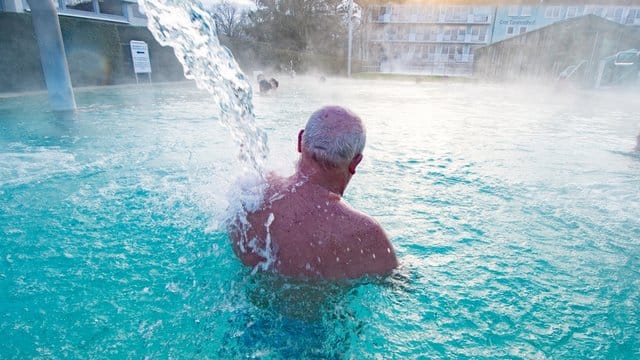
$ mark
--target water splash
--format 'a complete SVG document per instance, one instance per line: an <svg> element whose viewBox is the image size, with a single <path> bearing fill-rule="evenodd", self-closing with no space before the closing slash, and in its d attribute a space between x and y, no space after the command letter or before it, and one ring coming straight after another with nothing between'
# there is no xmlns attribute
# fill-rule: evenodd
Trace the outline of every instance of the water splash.
<svg viewBox="0 0 640 360"><path fill-rule="evenodd" d="M229 50L220 43L216 33L214 20L199 1L171 0L140 0L139 4L148 18L148 28L160 44L171 46L182 65L187 78L195 80L197 86L211 93L220 111L221 122L230 130L232 136L239 146L240 150L239 156L245 170L254 170L260 178L264 177L263 165L268 153L266 133L256 125L252 101L252 88Z"/></svg>

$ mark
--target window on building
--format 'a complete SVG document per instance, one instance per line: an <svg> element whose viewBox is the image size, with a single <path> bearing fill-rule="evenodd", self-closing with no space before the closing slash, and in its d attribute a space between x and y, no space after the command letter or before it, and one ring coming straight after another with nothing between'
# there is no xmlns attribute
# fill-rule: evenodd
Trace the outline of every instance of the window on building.
<svg viewBox="0 0 640 360"><path fill-rule="evenodd" d="M99 9L100 13L104 13L105 14L123 16L124 14L123 8L123 4L121 0L99 0Z"/></svg>
<svg viewBox="0 0 640 360"><path fill-rule="evenodd" d="M91 12L97 12L98 2L98 0L88 1L83 2L75 1L70 1L66 1L66 8L75 10Z"/></svg>
<svg viewBox="0 0 640 360"><path fill-rule="evenodd" d="M391 11L391 7L386 6L382 6L378 8L377 19L377 21L386 22L390 20Z"/></svg>
<svg viewBox="0 0 640 360"><path fill-rule="evenodd" d="M385 35L386 40L395 40L396 38L396 27L394 26L387 26L385 34L386 36Z"/></svg>
<svg viewBox="0 0 640 360"><path fill-rule="evenodd" d="M79 11L83 11L102 14L111 15L124 16L124 3L120 0L59 0L54 2L59 9L67 9ZM138 17L145 17L142 15Z"/></svg>
<svg viewBox="0 0 640 360"><path fill-rule="evenodd" d="M567 8L566 18L572 18L577 16L578 8L574 6L571 6Z"/></svg>
<svg viewBox="0 0 640 360"><path fill-rule="evenodd" d="M430 31L428 27L423 27L419 29L422 35L422 39L425 41L428 41L430 38Z"/></svg>
<svg viewBox="0 0 640 360"><path fill-rule="evenodd" d="M466 28L464 27L460 27L458 30L458 40L464 40L466 33Z"/></svg>
<svg viewBox="0 0 640 360"><path fill-rule="evenodd" d="M458 7L454 8L454 15L453 15L455 20L461 20L466 21L468 13L468 11L467 7Z"/></svg>
<svg viewBox="0 0 640 360"><path fill-rule="evenodd" d="M611 7L609 7L605 9L604 17L609 19L613 19L615 15L615 8Z"/></svg>
<svg viewBox="0 0 640 360"><path fill-rule="evenodd" d="M409 56L412 57L414 52L415 52L415 46L410 44L405 44L403 47L403 52Z"/></svg>
<svg viewBox="0 0 640 360"><path fill-rule="evenodd" d="M413 23L417 23L418 21L419 9L414 7L411 8L411 12L409 15L409 21Z"/></svg>
<svg viewBox="0 0 640 360"><path fill-rule="evenodd" d="M408 30L407 28L403 26L399 26L396 36L396 39L399 40L407 40L408 38Z"/></svg>
<svg viewBox="0 0 640 360"><path fill-rule="evenodd" d="M473 22L480 23L488 22L490 12L488 8L486 7L473 7L472 13L473 15Z"/></svg>
<svg viewBox="0 0 640 360"><path fill-rule="evenodd" d="M521 16L531 16L532 14L532 6L522 6L521 11Z"/></svg>
<svg viewBox="0 0 640 360"><path fill-rule="evenodd" d="M618 8L615 9L614 15L614 19L616 19L616 21L621 21L623 13L623 8L618 7Z"/></svg>
<svg viewBox="0 0 640 360"><path fill-rule="evenodd" d="M131 6L132 11L132 15L137 18L146 18L146 16L138 4L132 4L132 8Z"/></svg>
<svg viewBox="0 0 640 360"><path fill-rule="evenodd" d="M519 29L519 30L518 34L522 34L526 32L527 31L527 27L525 26L521 26Z"/></svg>
<svg viewBox="0 0 640 360"><path fill-rule="evenodd" d="M412 26L409 30L408 35L408 40L411 41L416 41L416 28Z"/></svg>
<svg viewBox="0 0 640 360"><path fill-rule="evenodd" d="M508 9L508 16L518 16L519 14L519 7L517 6L509 6Z"/></svg>
<svg viewBox="0 0 640 360"><path fill-rule="evenodd" d="M514 33L514 26L508 26L506 32L507 35L513 35Z"/></svg>
<svg viewBox="0 0 640 360"><path fill-rule="evenodd" d="M547 6L545 10L545 18L560 18L561 8L560 6Z"/></svg>
<svg viewBox="0 0 640 360"><path fill-rule="evenodd" d="M630 9L627 16L625 23L626 24L633 24L635 16L635 9Z"/></svg>

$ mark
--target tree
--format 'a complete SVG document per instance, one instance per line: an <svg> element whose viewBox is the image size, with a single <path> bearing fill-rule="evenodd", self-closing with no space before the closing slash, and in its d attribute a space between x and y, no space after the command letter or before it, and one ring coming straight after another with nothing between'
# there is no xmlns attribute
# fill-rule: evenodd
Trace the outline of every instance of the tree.
<svg viewBox="0 0 640 360"><path fill-rule="evenodd" d="M230 38L241 38L245 36L245 28L247 25L248 19L248 11L233 5L229 1L225 0L215 5L212 11L218 35L224 35Z"/></svg>
<svg viewBox="0 0 640 360"><path fill-rule="evenodd" d="M297 51L310 50L324 54L338 54L343 52L346 41L346 19L348 8L347 2L343 0L255 0L257 9L249 14L250 23L246 32L257 41L268 42L275 47Z"/></svg>

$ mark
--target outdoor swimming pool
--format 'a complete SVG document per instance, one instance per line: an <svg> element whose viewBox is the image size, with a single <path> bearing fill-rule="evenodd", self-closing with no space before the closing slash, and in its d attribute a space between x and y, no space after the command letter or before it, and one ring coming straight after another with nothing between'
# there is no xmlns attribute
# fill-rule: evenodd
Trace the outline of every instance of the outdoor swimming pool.
<svg viewBox="0 0 640 360"><path fill-rule="evenodd" d="M270 167L285 172L293 166L296 134L313 110L330 103L351 107L368 125L368 142L363 163L346 194L347 201L381 221L395 245L402 268L388 280L341 286L290 283L273 277L251 276L233 255L227 235L219 226L227 205L229 189L240 171L236 157L238 148L215 118L215 107L209 95L186 84L124 87L77 91L78 112L72 118L57 118L48 111L45 94L0 99L0 333L4 340L0 358L143 358L293 358L637 358L640 354L640 157L631 151L638 131L640 103L619 93L570 92L548 88L437 82L417 84L410 82L295 79L282 79L278 94L254 98L257 121L269 133Z"/></svg>

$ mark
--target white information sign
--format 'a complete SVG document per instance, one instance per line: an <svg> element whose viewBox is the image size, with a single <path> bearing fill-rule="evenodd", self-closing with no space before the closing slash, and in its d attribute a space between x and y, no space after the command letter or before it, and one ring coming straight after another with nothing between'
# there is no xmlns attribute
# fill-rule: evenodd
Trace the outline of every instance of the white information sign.
<svg viewBox="0 0 640 360"><path fill-rule="evenodd" d="M130 44L132 57L134 70L135 74L142 73L151 73L151 67L149 55L148 48L147 44L143 41L130 40Z"/></svg>

